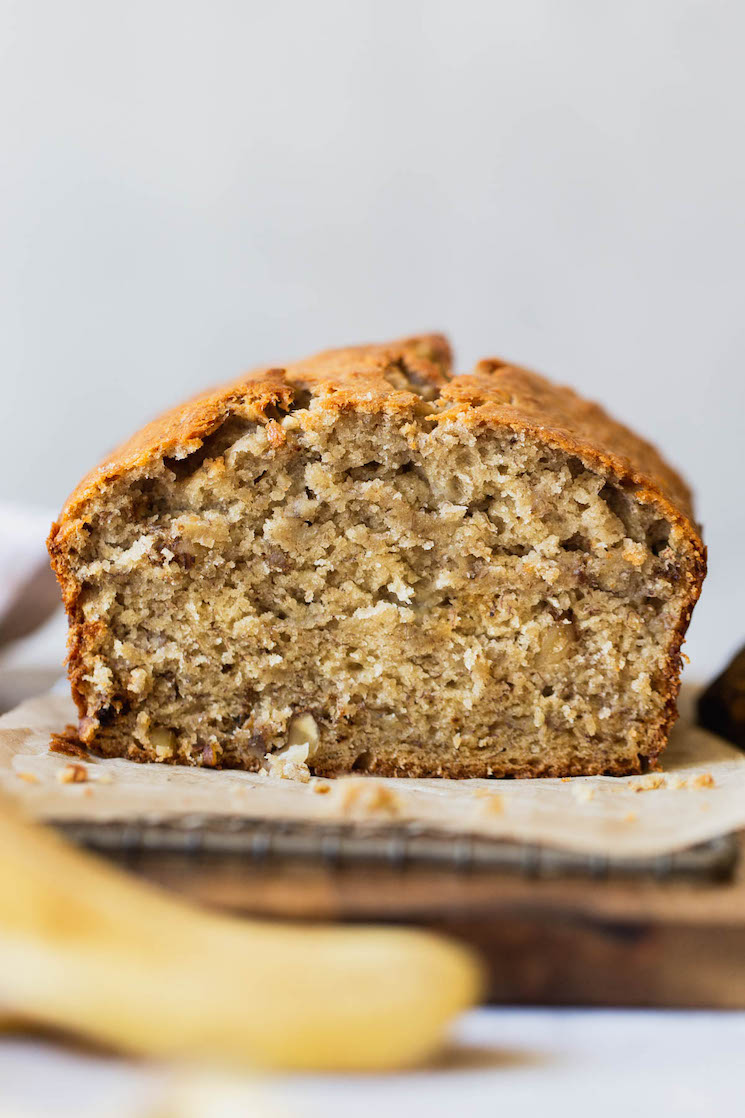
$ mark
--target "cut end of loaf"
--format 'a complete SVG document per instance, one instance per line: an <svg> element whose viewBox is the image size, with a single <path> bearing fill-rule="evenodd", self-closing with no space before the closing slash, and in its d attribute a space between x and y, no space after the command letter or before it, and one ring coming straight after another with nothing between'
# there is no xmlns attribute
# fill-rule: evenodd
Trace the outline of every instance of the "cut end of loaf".
<svg viewBox="0 0 745 1118"><path fill-rule="evenodd" d="M614 435L599 448L587 439L588 404L536 376L504 366L458 382L446 378L447 350L418 338L403 352L375 350L374 360L326 355L269 379L263 375L210 398L210 430L187 440L179 412L97 476L55 530L49 543L71 614L71 678L81 710L81 736L103 754L174 763L256 769L300 746L306 767L320 776L355 771L418 776L545 776L638 772L657 759L675 714L680 645L703 577L703 548L689 519L684 485L663 463L650 479L649 447L594 409ZM573 427L546 414L545 392L557 397L553 417L582 405Z"/></svg>

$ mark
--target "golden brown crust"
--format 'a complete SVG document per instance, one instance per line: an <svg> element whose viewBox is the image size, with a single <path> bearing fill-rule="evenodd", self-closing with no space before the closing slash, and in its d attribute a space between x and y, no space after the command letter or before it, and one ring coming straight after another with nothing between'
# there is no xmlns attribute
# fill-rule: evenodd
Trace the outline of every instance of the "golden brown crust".
<svg viewBox="0 0 745 1118"><path fill-rule="evenodd" d="M662 458L655 447L612 418L597 404L581 397L571 388L556 385L534 372L494 359L481 361L472 375L457 377L441 392L441 398L465 405L470 413L474 409L482 422L537 434L550 445L580 457L626 484L635 486L638 496L644 500L644 490L657 499L664 499L676 517L683 516L691 522L693 518L691 494L683 479Z"/></svg>
<svg viewBox="0 0 745 1118"><path fill-rule="evenodd" d="M686 520L696 536L690 492L682 478L665 462L654 447L608 415L600 406L582 398L570 388L558 386L530 371L493 358L480 362L473 374L450 378L450 347L442 335L426 335L384 345L371 345L327 351L285 367L254 370L218 388L206 391L151 421L85 477L68 499L53 533L78 517L89 497L99 495L102 484L163 457L183 457L195 450L229 413L249 410L268 422L272 407L289 407L298 392L308 388L326 409L405 410L410 406L411 392L394 377L403 364L406 380L430 387L442 403L452 404L440 414L441 422L457 418L470 424L509 428L533 433L550 445L576 455L634 489L639 499L660 501L676 521Z"/></svg>
<svg viewBox="0 0 745 1118"><path fill-rule="evenodd" d="M154 419L108 456L82 480L69 497L52 532L52 538L84 511L88 498L100 495L101 485L165 457L181 458L193 452L231 414L250 414L270 422L272 407L290 408L296 394L306 388L321 398L323 406L336 409L357 407L366 410L402 410L410 406L411 392L396 383L396 373L410 382L432 388L433 394L446 385L451 363L450 345L442 335L418 336L383 345L369 345L328 351L285 367L256 369L222 386L205 391Z"/></svg>
<svg viewBox="0 0 745 1118"><path fill-rule="evenodd" d="M318 407L334 411L351 409L392 413L409 412L417 396L437 402L433 420L442 423L457 421L473 427L500 428L531 435L549 446L578 457L591 468L629 489L639 501L653 505L688 542L691 561L682 573L687 603L673 637L662 687L667 713L645 757L653 764L663 748L675 717L680 671L680 647L705 574L707 555L694 519L690 494L683 480L648 443L570 389L556 386L534 373L495 359L480 362L473 374L450 379L450 345L441 335L426 335L388 344L332 350L282 368L260 369L196 397L151 422L85 477L72 493L50 534L48 545L70 617L69 671L73 692L82 716L85 710L80 689L87 657L100 639L94 623L84 623L79 606L79 588L68 558L69 545L81 530L92 500L100 499L102 488L133 471L147 475L149 465L165 458L181 459L194 451L232 413L265 422L270 440L283 441L284 431L274 420L274 409L288 410L310 390ZM520 775L539 775L535 770Z"/></svg>

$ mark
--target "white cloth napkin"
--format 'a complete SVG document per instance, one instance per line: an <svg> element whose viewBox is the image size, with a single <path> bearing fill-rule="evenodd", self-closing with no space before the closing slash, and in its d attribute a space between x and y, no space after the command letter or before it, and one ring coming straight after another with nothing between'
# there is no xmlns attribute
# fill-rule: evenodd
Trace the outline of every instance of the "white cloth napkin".
<svg viewBox="0 0 745 1118"><path fill-rule="evenodd" d="M0 502L0 711L9 709L23 699L49 688L62 673L65 637L64 617L60 607L60 595L50 568L45 543L54 514L48 510Z"/></svg>
<svg viewBox="0 0 745 1118"><path fill-rule="evenodd" d="M32 509L0 502L0 626L38 570L49 566L45 542L53 517L46 510Z"/></svg>

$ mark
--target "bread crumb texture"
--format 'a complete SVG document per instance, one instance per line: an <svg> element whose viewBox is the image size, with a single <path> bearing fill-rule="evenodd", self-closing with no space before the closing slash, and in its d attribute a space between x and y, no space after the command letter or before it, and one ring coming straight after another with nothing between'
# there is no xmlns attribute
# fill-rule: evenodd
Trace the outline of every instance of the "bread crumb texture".
<svg viewBox="0 0 745 1118"><path fill-rule="evenodd" d="M88 761L93 760L88 751L80 742L77 727L68 724L62 733L52 733L50 737L49 750L54 753L58 753Z"/></svg>
<svg viewBox="0 0 745 1118"><path fill-rule="evenodd" d="M69 669L83 746L103 755L210 767L267 768L280 778L300 780L351 772L423 776L550 776L644 772L662 750L675 714L682 640L703 579L705 556L684 483L649 446L594 405L532 373L495 360L482 362L473 375L450 378L448 343L436 336L328 353L282 369L260 370L193 400L151 424L82 481L53 527L48 544L70 617Z"/></svg>
<svg viewBox="0 0 745 1118"><path fill-rule="evenodd" d="M686 790L706 789L715 787L715 779L709 771L686 776L680 773L672 774L651 774L635 782L631 782L631 788L636 793L660 790Z"/></svg>
<svg viewBox="0 0 745 1118"><path fill-rule="evenodd" d="M366 779L362 777L345 777L334 784L332 791L338 808L344 813L353 814L356 818L375 817L381 816L391 818L399 816L401 809L400 799L391 787L379 781Z"/></svg>
<svg viewBox="0 0 745 1118"><path fill-rule="evenodd" d="M63 784L74 783L85 783L88 779L87 769L83 765L77 764L70 764L58 771L57 776L58 781Z"/></svg>

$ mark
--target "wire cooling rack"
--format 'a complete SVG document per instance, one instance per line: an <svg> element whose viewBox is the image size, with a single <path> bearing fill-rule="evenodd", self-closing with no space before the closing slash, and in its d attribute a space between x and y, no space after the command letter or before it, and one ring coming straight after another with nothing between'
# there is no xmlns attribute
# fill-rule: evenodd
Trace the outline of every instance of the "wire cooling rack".
<svg viewBox="0 0 745 1118"><path fill-rule="evenodd" d="M384 826L252 820L241 817L190 815L174 821L59 822L56 826L76 843L109 855L119 855L135 868L137 863L157 855L182 856L187 862L202 858L227 859L236 866L281 860L318 863L328 866L434 867L462 873L504 873L536 878L583 877L592 879L651 878L661 881L685 878L719 882L732 876L739 855L736 835L726 835L671 854L651 857L608 857L478 836L445 834L409 824L388 824Z"/></svg>

